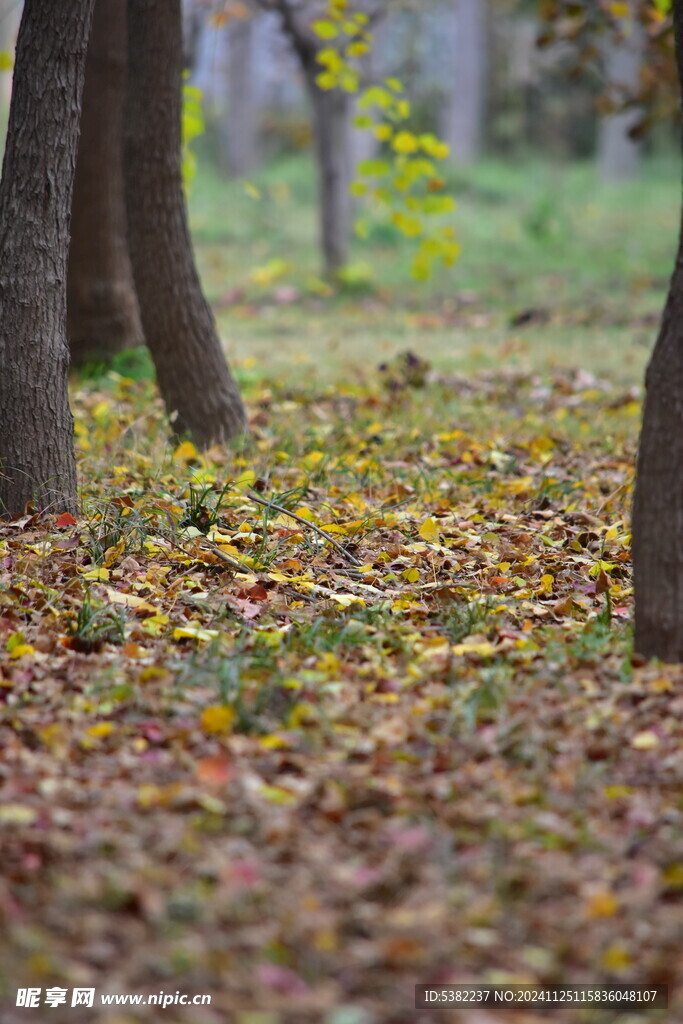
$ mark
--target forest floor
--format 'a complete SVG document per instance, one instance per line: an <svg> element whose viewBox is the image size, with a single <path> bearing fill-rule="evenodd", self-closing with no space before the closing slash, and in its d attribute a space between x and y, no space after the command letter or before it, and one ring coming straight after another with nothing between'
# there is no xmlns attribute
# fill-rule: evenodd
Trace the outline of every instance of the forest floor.
<svg viewBox="0 0 683 1024"><path fill-rule="evenodd" d="M485 1024L539 1020L537 1012L415 1011L415 983L679 983L668 1010L632 1010L619 1021L683 1020L682 673L678 668L642 664L633 654L628 517L639 412L639 338L655 306L655 294L622 303L630 345L608 355L607 324L587 366L538 361L523 332L558 327L548 320L510 326L511 310L475 298L495 318L512 359L463 367L430 348L430 322L406 319L444 315L438 293L416 311L373 292L360 301L379 304L413 331L350 366L279 367L280 338L271 334L274 367L259 365L241 348L237 369L250 413L250 433L241 444L200 454L188 443L169 445L163 410L140 357L126 357L115 370L73 382L83 512L78 519L32 512L0 527L0 1014L3 1021L213 1024L398 1024L433 1021ZM364 314L344 297L308 296L314 302L330 336ZM542 1020L604 1024L618 1016L610 1007L544 1010ZM125 994L147 998L210 995L211 1005L103 1005L102 997ZM231 323L262 324L261 307L293 310L274 282L254 315L230 306ZM95 988L94 1007L70 1007L74 988ZM36 1009L17 1005L17 988L38 990Z"/></svg>

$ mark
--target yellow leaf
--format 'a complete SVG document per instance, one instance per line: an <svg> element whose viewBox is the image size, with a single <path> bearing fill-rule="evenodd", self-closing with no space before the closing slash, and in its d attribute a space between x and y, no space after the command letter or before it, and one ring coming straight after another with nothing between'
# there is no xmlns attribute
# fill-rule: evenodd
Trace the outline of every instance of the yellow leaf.
<svg viewBox="0 0 683 1024"><path fill-rule="evenodd" d="M244 490L252 487L256 479L256 473L252 470L246 470L235 479L232 485L241 490Z"/></svg>
<svg viewBox="0 0 683 1024"><path fill-rule="evenodd" d="M628 967L632 964L632 959L626 947L622 943L615 942L605 950L600 959L601 966L608 970L620 970Z"/></svg>
<svg viewBox="0 0 683 1024"><path fill-rule="evenodd" d="M34 647L28 644L18 644L11 649L10 658L14 660L18 659L26 655L30 655L34 653Z"/></svg>
<svg viewBox="0 0 683 1024"><path fill-rule="evenodd" d="M287 749L292 745L286 738L276 734L269 734L258 738L258 742L261 747L266 750L279 749Z"/></svg>
<svg viewBox="0 0 683 1024"><path fill-rule="evenodd" d="M116 604L142 611L156 612L156 608L151 604L136 595L122 592L110 587L105 588L108 599L112 604Z"/></svg>
<svg viewBox="0 0 683 1024"><path fill-rule="evenodd" d="M408 155L417 151L418 147L418 142L415 136L410 132L404 130L398 133L394 138L392 144L395 151L402 155Z"/></svg>
<svg viewBox="0 0 683 1024"><path fill-rule="evenodd" d="M656 748L659 744L659 737L652 730L646 730L638 733L631 739L631 745L634 749L641 750L650 750Z"/></svg>
<svg viewBox="0 0 683 1024"><path fill-rule="evenodd" d="M426 541L432 543L438 542L440 533L438 523L434 518L430 516L423 522L419 530L419 535Z"/></svg>
<svg viewBox="0 0 683 1024"><path fill-rule="evenodd" d="M315 450L306 454L302 459L302 463L307 470L312 470L319 466L321 462L326 458L325 453L321 451Z"/></svg>
<svg viewBox="0 0 683 1024"><path fill-rule="evenodd" d="M319 20L313 23L312 28L317 36L322 39L331 39L337 36L338 32L336 27L332 22L324 20Z"/></svg>
<svg viewBox="0 0 683 1024"><path fill-rule="evenodd" d="M410 583L414 583L418 581L420 577L419 570L416 568L409 568L401 573L401 577L405 580Z"/></svg>
<svg viewBox="0 0 683 1024"><path fill-rule="evenodd" d="M669 865L662 873L662 877L668 887L677 890L683 890L683 861Z"/></svg>
<svg viewBox="0 0 683 1024"><path fill-rule="evenodd" d="M365 607L365 601L359 596L351 594L330 594L328 598L343 607L348 607L353 604L358 604Z"/></svg>
<svg viewBox="0 0 683 1024"><path fill-rule="evenodd" d="M125 550L126 542L124 538L121 538L116 544L106 549L104 557L104 566L109 567L114 563Z"/></svg>
<svg viewBox="0 0 683 1024"><path fill-rule="evenodd" d="M236 716L233 708L222 705L212 705L205 708L201 716L201 726L204 731L211 734L218 734L230 731L234 722Z"/></svg>
<svg viewBox="0 0 683 1024"><path fill-rule="evenodd" d="M220 635L218 630L204 629L199 622L192 621L185 627L179 627L173 630L173 640L186 639L194 639L202 641L208 641Z"/></svg>
<svg viewBox="0 0 683 1024"><path fill-rule="evenodd" d="M541 578L539 587L537 592L540 594L547 593L551 593L553 588L554 581L554 577L550 574L544 574Z"/></svg>
<svg viewBox="0 0 683 1024"><path fill-rule="evenodd" d="M604 787L604 794L607 799L616 799L625 798L632 795L634 791L633 787L620 784L611 784Z"/></svg>
<svg viewBox="0 0 683 1024"><path fill-rule="evenodd" d="M12 70L14 63L12 54L8 51L0 51L0 71L5 71Z"/></svg>
<svg viewBox="0 0 683 1024"><path fill-rule="evenodd" d="M162 613L156 613L148 618L142 623L140 628L151 636L158 636L162 631L164 626L168 624L169 620L167 615Z"/></svg>
<svg viewBox="0 0 683 1024"><path fill-rule="evenodd" d="M22 826L31 824L37 817L37 811L33 808L29 806L17 803L9 803L0 807L0 824L5 824L13 826Z"/></svg>
<svg viewBox="0 0 683 1024"><path fill-rule="evenodd" d="M172 460L175 463L187 464L199 460L199 453L194 444L189 441L185 441L178 446L173 453Z"/></svg>
<svg viewBox="0 0 683 1024"><path fill-rule="evenodd" d="M95 724L87 729L87 735L94 738L104 738L110 735L115 729L113 722L107 722L103 721Z"/></svg>
<svg viewBox="0 0 683 1024"><path fill-rule="evenodd" d="M589 918L594 919L613 917L618 911L620 905L614 894L605 890L594 893L589 899L587 903L587 914Z"/></svg>
<svg viewBox="0 0 683 1024"><path fill-rule="evenodd" d="M340 659L332 652L327 652L316 662L316 668L329 674L334 674L340 671L341 665Z"/></svg>
<svg viewBox="0 0 683 1024"><path fill-rule="evenodd" d="M317 75L315 81L319 88L325 91L328 91L335 88L338 83L338 78L335 73L328 71L324 71Z"/></svg>
<svg viewBox="0 0 683 1024"><path fill-rule="evenodd" d="M288 790L280 787L268 785L264 783L259 787L259 795L271 802L282 805L288 805L296 802L296 796Z"/></svg>
<svg viewBox="0 0 683 1024"><path fill-rule="evenodd" d="M491 643L485 642L465 642L452 646L452 652L457 655L467 654L471 654L483 657L491 656L494 652L494 647Z"/></svg>
<svg viewBox="0 0 683 1024"><path fill-rule="evenodd" d="M84 572L83 573L83 578L87 580L100 581L109 581L109 569L102 567L98 567Z"/></svg>
<svg viewBox="0 0 683 1024"><path fill-rule="evenodd" d="M264 265L253 269L250 274L251 280L256 284L263 286L268 286L272 284L288 272L289 266L286 261L280 258L273 258Z"/></svg>

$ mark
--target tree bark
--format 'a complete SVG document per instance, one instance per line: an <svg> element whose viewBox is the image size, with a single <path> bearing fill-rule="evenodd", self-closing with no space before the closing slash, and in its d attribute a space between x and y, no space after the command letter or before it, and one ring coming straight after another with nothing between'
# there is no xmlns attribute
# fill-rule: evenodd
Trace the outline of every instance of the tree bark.
<svg viewBox="0 0 683 1024"><path fill-rule="evenodd" d="M244 429L245 417L239 393L227 365L211 312L203 295L194 260L181 177L181 113L182 49L180 0L128 0L128 43L129 69L125 124L125 175L129 245L144 334L154 360L159 386L175 433L189 433L202 448L225 440Z"/></svg>
<svg viewBox="0 0 683 1024"><path fill-rule="evenodd" d="M255 56L256 15L235 18L228 26L224 80L225 84L219 128L220 134L221 163L225 171L233 177L240 178L246 177L253 172L258 163L258 108L255 91Z"/></svg>
<svg viewBox="0 0 683 1024"><path fill-rule="evenodd" d="M450 145L452 161L462 165L476 161L482 155L486 107L486 84L488 72L488 33L486 0L456 0L455 53L454 73L451 84L452 92L448 100L443 127L445 141Z"/></svg>
<svg viewBox="0 0 683 1024"><path fill-rule="evenodd" d="M81 131L72 204L71 239L69 254L67 298L67 324L72 364L112 357L117 351L142 343L142 330L128 250L123 172L123 124L126 80L126 0L96 0L87 60L81 120Z"/></svg>
<svg viewBox="0 0 683 1024"><path fill-rule="evenodd" d="M673 663L683 662L683 223L677 257L658 338L646 374L646 393L637 462L632 521L633 542L632 549L635 597L635 650L643 656ZM683 86L683 3L675 2L673 9L679 79Z"/></svg>
<svg viewBox="0 0 683 1024"><path fill-rule="evenodd" d="M75 167L87 43L94 0L26 0L17 43L14 83L0 191L0 510L11 517L21 513L28 501L35 498L43 509L75 510L77 497L72 418L68 401L68 351L66 335L66 281L69 234L69 216Z"/></svg>
<svg viewBox="0 0 683 1024"><path fill-rule="evenodd" d="M598 141L598 168L601 179L607 182L631 180L638 176L640 168L641 144L630 137L629 132L638 122L640 116L637 109L626 109L604 116L600 122ZM605 59L605 72L608 84L623 99L638 92L643 55L643 29L633 17L629 34L626 38L608 43Z"/></svg>

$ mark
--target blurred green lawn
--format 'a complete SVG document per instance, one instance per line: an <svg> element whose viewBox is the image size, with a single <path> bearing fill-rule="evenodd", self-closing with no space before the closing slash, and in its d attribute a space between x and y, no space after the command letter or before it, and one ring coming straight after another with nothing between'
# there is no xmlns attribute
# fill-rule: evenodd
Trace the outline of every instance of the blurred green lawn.
<svg viewBox="0 0 683 1024"><path fill-rule="evenodd" d="M191 221L201 272L231 358L255 374L334 379L359 367L370 368L401 350L411 349L439 367L464 372L505 365L546 371L557 366L579 366L625 385L639 384L656 329L673 263L680 212L680 167L676 157L649 160L638 182L608 186L598 182L592 164L562 166L539 162L487 162L453 173L449 185L458 203L453 222L463 251L455 267L439 270L427 285L410 279L411 246L392 227L371 216L370 238L352 242L350 284L335 295L327 295L319 276L314 176L308 153L276 160L247 184L223 179L209 161L200 159L191 197ZM531 323L512 326L515 316L531 313Z"/></svg>

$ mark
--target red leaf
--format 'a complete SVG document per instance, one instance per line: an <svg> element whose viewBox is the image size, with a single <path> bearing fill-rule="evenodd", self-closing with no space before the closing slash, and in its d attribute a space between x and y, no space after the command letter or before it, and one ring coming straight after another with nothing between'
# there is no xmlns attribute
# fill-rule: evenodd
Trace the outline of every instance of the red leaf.
<svg viewBox="0 0 683 1024"><path fill-rule="evenodd" d="M207 757L198 761L195 766L195 773L198 779L203 785L212 786L221 786L228 782L234 774L234 770L231 763L227 757L221 753L217 755Z"/></svg>
<svg viewBox="0 0 683 1024"><path fill-rule="evenodd" d="M55 528L62 529L76 525L76 520L69 512L64 512L55 520Z"/></svg>

